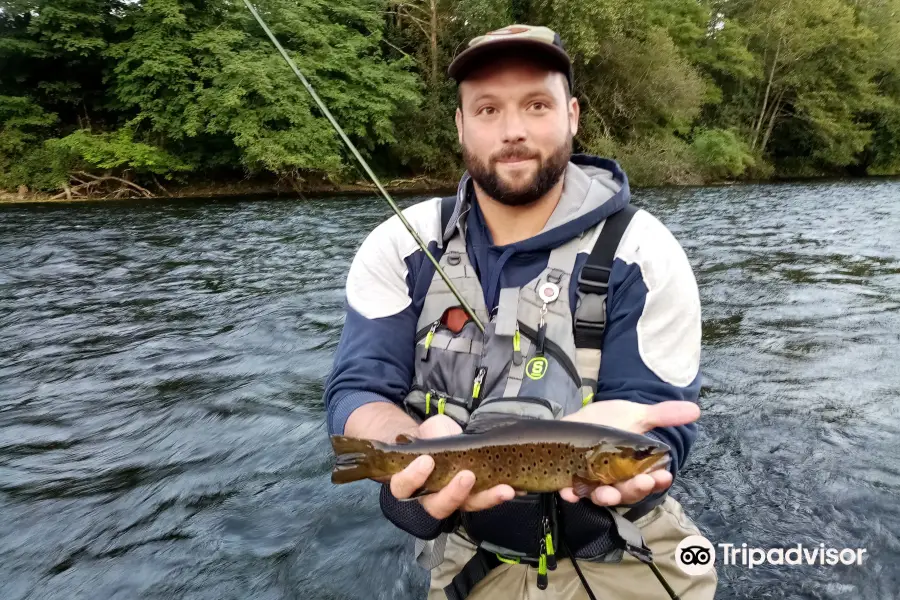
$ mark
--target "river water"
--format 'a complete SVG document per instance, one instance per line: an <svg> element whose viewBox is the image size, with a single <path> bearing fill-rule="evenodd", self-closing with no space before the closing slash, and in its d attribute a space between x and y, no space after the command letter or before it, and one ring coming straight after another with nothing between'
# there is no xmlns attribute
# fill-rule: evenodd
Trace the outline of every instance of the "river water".
<svg viewBox="0 0 900 600"><path fill-rule="evenodd" d="M422 597L427 576L409 563L410 545L380 514L372 483L332 486L321 395L341 329L345 270L365 233L391 213L378 198L310 200L167 202L0 206L0 596L3 600L140 599L385 599ZM633 201L661 218L682 242L697 273L703 302L704 340L701 432L691 460L672 491L711 541L753 547L866 548L861 566L718 566L721 598L898 598L900 586L900 181L871 181L638 190Z"/></svg>

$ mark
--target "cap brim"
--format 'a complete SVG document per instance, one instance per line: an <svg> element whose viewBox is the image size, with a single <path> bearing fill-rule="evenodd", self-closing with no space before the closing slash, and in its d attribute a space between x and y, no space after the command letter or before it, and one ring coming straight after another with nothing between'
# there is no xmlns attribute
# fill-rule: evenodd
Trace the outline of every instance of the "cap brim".
<svg viewBox="0 0 900 600"><path fill-rule="evenodd" d="M507 40L499 40L468 48L457 56L448 67L448 75L459 83L475 69L488 63L492 55L507 54L518 52L546 58L558 68L571 81L571 62L567 54L560 48L541 41L528 39L511 39Z"/></svg>

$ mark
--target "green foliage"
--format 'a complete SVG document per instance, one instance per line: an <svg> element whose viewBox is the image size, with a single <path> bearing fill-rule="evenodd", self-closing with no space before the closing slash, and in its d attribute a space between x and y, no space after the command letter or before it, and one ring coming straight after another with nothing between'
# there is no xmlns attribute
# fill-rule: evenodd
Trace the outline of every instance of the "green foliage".
<svg viewBox="0 0 900 600"><path fill-rule="evenodd" d="M33 168L33 149L38 146L46 131L55 124L56 116L46 112L30 98L22 96L0 96L0 188L15 188L21 185L29 185L31 181L30 173Z"/></svg>
<svg viewBox="0 0 900 600"><path fill-rule="evenodd" d="M630 184L636 186L701 184L705 180L696 169L694 157L688 144L678 137L662 134L657 134L621 144L610 138L598 138L587 149L592 152L613 158L618 161L629 177Z"/></svg>
<svg viewBox="0 0 900 600"><path fill-rule="evenodd" d="M69 170L95 170L110 171L125 170L140 174L170 175L177 172L189 171L192 166L181 161L176 157L155 147L133 139L133 133L127 129L121 129L116 132L107 134L93 134L86 130L79 130L61 139L51 139L46 142L46 148L61 162L67 163Z"/></svg>
<svg viewBox="0 0 900 600"><path fill-rule="evenodd" d="M472 36L516 22L546 24L559 32L575 62L576 94L583 109L578 142L584 150L620 159L634 184L689 183L778 174L900 173L900 0L342 0L256 0L256 7L372 167L390 176L429 175L453 180L461 168L455 124L456 90L445 69ZM360 171L339 138L242 3L225 0L0 0L0 188L58 189L76 169L118 173L141 178L184 176L237 178L249 173L294 178L359 179Z"/></svg>
<svg viewBox="0 0 900 600"><path fill-rule="evenodd" d="M691 147L697 168L703 170L708 178L716 180L739 177L756 164L748 146L734 131L718 129L704 129L695 134Z"/></svg>

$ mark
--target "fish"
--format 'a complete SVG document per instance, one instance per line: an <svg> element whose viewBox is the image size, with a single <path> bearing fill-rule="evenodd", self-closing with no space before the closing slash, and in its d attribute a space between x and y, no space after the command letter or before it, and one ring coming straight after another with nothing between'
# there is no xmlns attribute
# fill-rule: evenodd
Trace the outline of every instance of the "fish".
<svg viewBox="0 0 900 600"><path fill-rule="evenodd" d="M475 483L471 493L476 493L501 484L509 485L518 493L554 492L571 487L576 496L587 497L599 486L619 483L640 474L667 467L671 459L669 445L647 436L605 426L572 421L516 418L510 421L500 421L450 436L422 439L400 434L392 445L378 441L339 435L329 436L336 459L330 476L333 484L344 484L366 479L377 480L387 478L401 471L422 454L432 456L435 466L425 483L410 499L434 493L444 488L460 470L468 469L475 474Z"/></svg>

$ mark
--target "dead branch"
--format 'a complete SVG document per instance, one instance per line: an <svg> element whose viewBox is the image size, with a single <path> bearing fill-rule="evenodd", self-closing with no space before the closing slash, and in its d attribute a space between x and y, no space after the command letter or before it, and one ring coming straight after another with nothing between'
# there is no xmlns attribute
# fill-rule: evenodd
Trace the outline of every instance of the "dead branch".
<svg viewBox="0 0 900 600"><path fill-rule="evenodd" d="M70 175L71 180L79 185L64 184L64 191L52 197L53 200L65 198L71 201L75 196L83 197L110 182L115 182L120 184L116 190L107 194L101 198L121 198L130 192L135 193L147 198L152 198L153 194L148 190L126 179L108 174L102 176L98 176L82 171Z"/></svg>
<svg viewBox="0 0 900 600"><path fill-rule="evenodd" d="M154 181L157 186L165 195L171 197L171 195L167 190L167 189L162 186L155 175L152 175Z"/></svg>

